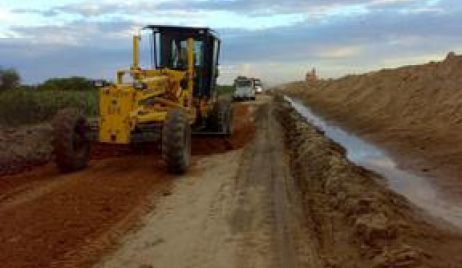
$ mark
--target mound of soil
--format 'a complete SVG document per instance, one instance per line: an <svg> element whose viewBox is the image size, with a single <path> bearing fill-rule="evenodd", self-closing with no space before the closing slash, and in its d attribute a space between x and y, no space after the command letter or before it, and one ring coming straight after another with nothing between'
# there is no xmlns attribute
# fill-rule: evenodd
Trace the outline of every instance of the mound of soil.
<svg viewBox="0 0 462 268"><path fill-rule="evenodd" d="M0 128L0 176L13 174L48 162L52 157L51 152L52 150L49 138L51 134L51 127L45 123L40 125L28 126L17 128Z"/></svg>
<svg viewBox="0 0 462 268"><path fill-rule="evenodd" d="M287 105L280 104L278 113L280 121L285 130L287 149L288 149L292 175L301 191L305 209L306 223L312 233L310 237L315 237L319 246L319 254L328 267L458 267L462 262L462 257L459 253L462 248L462 237L458 234L439 229L426 221L426 216L420 211L410 205L405 199L389 190L384 185L381 177L349 162L346 158L344 149L327 138L319 131L305 122L303 118Z"/></svg>
<svg viewBox="0 0 462 268"><path fill-rule="evenodd" d="M462 106L462 57L451 52L444 61L415 66L408 66L396 69L387 69L362 75L351 75L335 80L321 80L308 87L305 82L292 83L286 86L287 92L291 95L302 99L317 112L331 120L336 121L356 133L383 145L403 161L404 166L426 173L430 172L436 177L457 178L462 172ZM449 179L439 183L455 194L462 196L462 187L453 187L460 182Z"/></svg>

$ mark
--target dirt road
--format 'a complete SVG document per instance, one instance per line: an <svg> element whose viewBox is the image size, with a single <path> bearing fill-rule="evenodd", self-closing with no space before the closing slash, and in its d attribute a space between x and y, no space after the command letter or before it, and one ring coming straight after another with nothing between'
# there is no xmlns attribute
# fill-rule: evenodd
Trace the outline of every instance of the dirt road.
<svg viewBox="0 0 462 268"><path fill-rule="evenodd" d="M100 256L111 249L122 235L137 226L139 217L156 206L155 200L169 194L175 178L167 173L155 144L149 144L147 149L136 152L124 147L95 146L92 153L94 159L87 170L71 174L59 174L52 163L18 175L0 177L0 259L3 267L89 267L98 260ZM243 119L236 123L235 135L227 140L202 138L195 139L193 147L194 162L211 155L239 149L252 139L255 129L252 120ZM236 107L236 114L243 118L251 118L251 107L243 105ZM41 139L45 145L50 141Z"/></svg>
<svg viewBox="0 0 462 268"><path fill-rule="evenodd" d="M287 105L273 101L271 97L263 96L255 103L236 104L236 131L231 139L195 139L193 147L193 166L185 176L173 177L166 173L160 159L148 149L145 155L124 155L125 149L111 155L102 147L87 170L72 174L59 175L52 164L30 172L0 179L0 259L4 267L253 267L461 267L462 237L456 232L432 225L424 212L413 207L402 197L387 189L379 176L353 165L346 160L343 150L308 124Z"/></svg>
<svg viewBox="0 0 462 268"><path fill-rule="evenodd" d="M300 200L289 172L284 151L283 133L279 124L274 118L272 108L267 104L263 104L255 115L258 129L254 142L244 149L201 160L196 167L202 171L173 182L173 194L163 199L152 212L144 220L145 227L127 238L122 247L104 260L99 267L288 267L318 267L319 260L314 254L314 246L303 225L303 217Z"/></svg>
<svg viewBox="0 0 462 268"><path fill-rule="evenodd" d="M156 208L143 219L143 227L125 238L120 248L104 258L96 267L325 267L459 267L462 260L457 253L462 247L462 238L459 234L431 225L428 215L412 206L403 198L387 189L379 176L353 165L346 160L343 150L307 124L289 108L274 104L267 97L256 110L255 119L257 130L254 140L242 150L227 153L200 161L197 167L202 173L195 173L174 182L172 194L156 204Z"/></svg>

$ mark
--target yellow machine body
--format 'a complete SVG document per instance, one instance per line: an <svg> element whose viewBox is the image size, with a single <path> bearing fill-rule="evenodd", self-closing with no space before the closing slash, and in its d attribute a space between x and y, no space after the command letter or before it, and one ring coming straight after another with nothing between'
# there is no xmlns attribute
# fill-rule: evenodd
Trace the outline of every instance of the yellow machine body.
<svg viewBox="0 0 462 268"><path fill-rule="evenodd" d="M114 144L126 144L159 141L162 154L162 158L166 165L167 171L173 174L185 174L191 162L192 135L215 135L229 138L232 131L232 108L229 102L218 100L218 93L216 89L221 41L213 30L206 28L201 28L161 25L148 25L139 31L147 30L150 52L150 57L146 56L142 59L151 61L151 67L145 68L140 67L139 45L141 37L137 35L133 39L133 63L129 69L117 71L116 82L108 84L104 81L95 81L95 86L99 88L99 113L98 120L88 122L78 109L68 108L60 110L53 121L53 147L57 167L63 172L70 172L80 170L86 167L90 158L91 141Z"/></svg>
<svg viewBox="0 0 462 268"><path fill-rule="evenodd" d="M194 101L192 92L193 88L194 66L194 43L193 39L188 39L187 58L188 68L184 71L165 69L160 70L152 69L141 69L139 66L139 37L134 35L133 42L133 64L130 70L122 70L117 72L117 83L100 89L98 141L108 143L127 144L131 142L131 134L138 124L157 124L162 125L166 118L167 112L172 109L184 109L189 116L191 125L196 121L197 113L197 108L201 113L206 113L210 108L208 103ZM125 76L129 76L130 82L124 82Z"/></svg>

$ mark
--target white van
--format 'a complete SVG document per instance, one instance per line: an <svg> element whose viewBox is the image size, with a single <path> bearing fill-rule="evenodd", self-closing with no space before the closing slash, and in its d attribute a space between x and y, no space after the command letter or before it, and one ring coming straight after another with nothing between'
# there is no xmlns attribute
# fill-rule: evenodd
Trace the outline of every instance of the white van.
<svg viewBox="0 0 462 268"><path fill-rule="evenodd" d="M263 86L261 80L257 78L253 79L254 86L256 93L256 94L260 94L263 93Z"/></svg>

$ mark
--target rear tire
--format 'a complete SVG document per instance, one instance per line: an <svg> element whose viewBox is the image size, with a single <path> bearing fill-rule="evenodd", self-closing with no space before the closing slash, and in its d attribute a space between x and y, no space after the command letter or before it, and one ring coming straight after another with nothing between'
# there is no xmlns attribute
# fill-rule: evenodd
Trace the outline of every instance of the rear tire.
<svg viewBox="0 0 462 268"><path fill-rule="evenodd" d="M190 164L191 152L191 129L188 120L187 115L184 111L177 109L168 112L167 117L162 130L162 152L163 158L166 163L169 172L175 174L182 174L186 172Z"/></svg>
<svg viewBox="0 0 462 268"><path fill-rule="evenodd" d="M63 172L71 172L83 169L87 166L89 158L90 146L90 141L88 137L88 124L85 118L77 109L68 108L59 111L56 115L52 123L53 129L53 142L52 142L55 158L55 162L59 170Z"/></svg>

